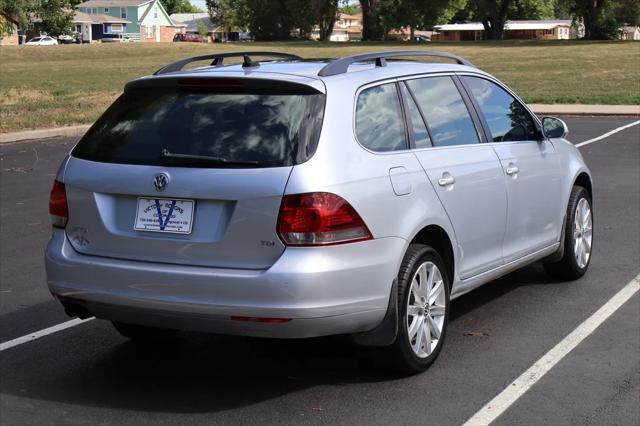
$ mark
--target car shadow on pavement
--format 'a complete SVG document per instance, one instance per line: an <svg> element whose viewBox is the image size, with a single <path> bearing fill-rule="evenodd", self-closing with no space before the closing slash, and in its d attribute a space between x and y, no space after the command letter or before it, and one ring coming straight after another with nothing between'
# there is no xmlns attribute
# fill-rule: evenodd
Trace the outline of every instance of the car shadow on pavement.
<svg viewBox="0 0 640 426"><path fill-rule="evenodd" d="M392 383L401 380L428 380L447 385L447 368L456 368L448 359L441 360L423 375L404 378L380 363L381 351L358 347L345 336L299 340L277 340L185 333L180 339L147 345L132 342L120 337L106 321L94 321L3 352L0 357L0 393L34 400L53 401L82 406L94 406L116 409L171 413L217 412L256 404L286 395L302 404L312 405L314 401L306 401L303 390L314 387L339 387L351 384L382 382ZM546 277L540 268L533 266L489 284L455 301L452 310L453 325L467 314L521 286L544 284ZM442 354L456 350L457 337L451 337Z"/></svg>
<svg viewBox="0 0 640 426"><path fill-rule="evenodd" d="M538 262L524 267L500 278L486 284L471 292L457 298L451 303L451 310L450 321L454 321L458 318L468 314L520 287L531 286L552 286L565 284L548 275L544 270L542 264Z"/></svg>

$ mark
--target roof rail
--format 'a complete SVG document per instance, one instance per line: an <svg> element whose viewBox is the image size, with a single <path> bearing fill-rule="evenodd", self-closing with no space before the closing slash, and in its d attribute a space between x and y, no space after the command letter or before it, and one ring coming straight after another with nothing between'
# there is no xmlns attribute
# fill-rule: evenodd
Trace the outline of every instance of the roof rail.
<svg viewBox="0 0 640 426"><path fill-rule="evenodd" d="M319 71L318 76L324 77L346 73L350 65L356 62L375 60L376 67L386 67L386 58L408 56L422 56L441 57L455 60L458 64L475 67L472 63L458 56L446 52L417 50L413 51L407 50L401 50L397 51L387 51L359 54L336 59L325 66Z"/></svg>
<svg viewBox="0 0 640 426"><path fill-rule="evenodd" d="M286 53L272 52L259 52L246 52L224 53L211 54L191 57L171 63L161 68L154 73L154 75L159 75L182 70L186 65L195 62L206 60L212 60L210 66L221 66L225 58L239 57L243 57L242 68L252 68L259 67L259 62L251 60L251 56L259 56L277 58L291 60L302 60L302 58L296 55Z"/></svg>

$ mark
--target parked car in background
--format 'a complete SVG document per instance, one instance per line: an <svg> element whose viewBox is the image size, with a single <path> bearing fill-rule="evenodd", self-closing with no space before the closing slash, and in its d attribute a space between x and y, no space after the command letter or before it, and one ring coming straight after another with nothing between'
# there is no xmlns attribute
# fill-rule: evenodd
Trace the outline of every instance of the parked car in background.
<svg viewBox="0 0 640 426"><path fill-rule="evenodd" d="M501 81L458 56L421 50L365 53L331 61L307 59L275 52L210 54L181 60L127 84L122 95L89 130L61 164L49 199L53 230L45 255L48 287L70 316L106 318L123 336L144 341L173 334L172 330L190 329L257 337L302 338L340 334L349 334L361 345L389 347L383 353L402 370L415 373L426 369L438 356L446 335L451 300L532 262L542 261L548 274L568 281L580 278L589 268L593 245L592 184L589 170L576 147L565 139L568 129L562 120L552 117L539 118ZM428 63L396 59L400 57L436 57L457 63ZM183 70L186 64L206 60L212 66ZM242 58L242 64L224 63L230 57ZM277 60L259 61L255 57L271 57Z"/></svg>
<svg viewBox="0 0 640 426"><path fill-rule="evenodd" d="M405 41L422 42L429 42L431 41L429 37L422 35L417 35L412 38L409 38Z"/></svg>
<svg viewBox="0 0 640 426"><path fill-rule="evenodd" d="M199 43L203 42L203 40L199 35L191 33L179 33L174 35L173 41L176 42L192 42Z"/></svg>
<svg viewBox="0 0 640 426"><path fill-rule="evenodd" d="M35 37L29 40L25 45L57 45L59 44L57 40L49 36L38 36L40 37Z"/></svg>
<svg viewBox="0 0 640 426"><path fill-rule="evenodd" d="M64 34L66 35L61 35L57 37L58 42L61 44L68 44L79 43L79 39L77 35L77 34L72 35L68 35Z"/></svg>

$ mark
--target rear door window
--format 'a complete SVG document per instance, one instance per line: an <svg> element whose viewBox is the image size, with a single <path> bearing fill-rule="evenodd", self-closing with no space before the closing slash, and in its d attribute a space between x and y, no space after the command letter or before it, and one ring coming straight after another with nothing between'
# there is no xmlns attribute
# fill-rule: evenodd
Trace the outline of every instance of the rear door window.
<svg viewBox="0 0 640 426"><path fill-rule="evenodd" d="M451 78L447 76L432 77L409 80L406 83L415 98L431 132L433 146L447 146L479 143L478 133L462 96Z"/></svg>
<svg viewBox="0 0 640 426"><path fill-rule="evenodd" d="M534 140L539 139L537 128L532 117L520 102L496 84L483 78L467 76L463 77L473 96L477 102L489 128L493 142Z"/></svg>
<svg viewBox="0 0 640 426"><path fill-rule="evenodd" d="M360 143L369 149L380 152L402 150L407 149L406 134L399 97L395 83L390 83L364 89L358 96L356 110L356 134Z"/></svg>
<svg viewBox="0 0 640 426"><path fill-rule="evenodd" d="M401 84L400 87L407 106L407 114L413 134L415 148L423 148L432 146L428 130L420 111L413 97L407 89L405 84Z"/></svg>
<svg viewBox="0 0 640 426"><path fill-rule="evenodd" d="M227 90L190 86L186 87L152 87L127 90L98 121L82 139L72 153L76 157L88 160L103 162L148 165L170 165L192 167L232 167L237 166L270 167L295 165L305 161L313 155L318 141L324 106L324 94L308 92L287 93L264 90Z"/></svg>

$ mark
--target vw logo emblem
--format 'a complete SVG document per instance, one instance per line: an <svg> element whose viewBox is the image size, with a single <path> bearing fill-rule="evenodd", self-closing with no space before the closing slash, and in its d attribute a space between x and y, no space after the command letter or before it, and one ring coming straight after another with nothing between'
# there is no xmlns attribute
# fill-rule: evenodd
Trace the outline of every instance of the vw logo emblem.
<svg viewBox="0 0 640 426"><path fill-rule="evenodd" d="M164 173L159 173L154 176L153 183L156 190L160 192L165 190L169 183L170 178L168 174Z"/></svg>

